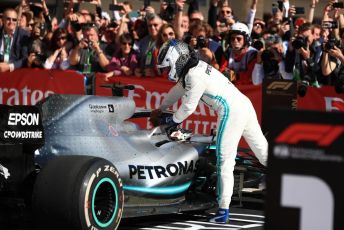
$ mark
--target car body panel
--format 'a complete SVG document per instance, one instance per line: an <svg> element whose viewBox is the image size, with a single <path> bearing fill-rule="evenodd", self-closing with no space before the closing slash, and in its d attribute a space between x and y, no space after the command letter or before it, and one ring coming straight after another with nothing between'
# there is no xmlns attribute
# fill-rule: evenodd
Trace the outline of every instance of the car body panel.
<svg viewBox="0 0 344 230"><path fill-rule="evenodd" d="M142 129L128 119L135 114L135 104L133 100L123 97L109 97L66 95L52 95L42 104L43 122L46 140L45 145L36 152L35 161L42 167L52 157L63 155L89 155L102 157L113 163L119 171L123 184L126 197L125 203L126 207L151 206L181 206L185 200L185 193L191 185L198 169L199 160L203 149L208 143L190 143L171 142L160 128L149 130ZM135 215L142 215L147 211L143 210L137 211ZM167 142L159 147L155 145L160 142Z"/></svg>

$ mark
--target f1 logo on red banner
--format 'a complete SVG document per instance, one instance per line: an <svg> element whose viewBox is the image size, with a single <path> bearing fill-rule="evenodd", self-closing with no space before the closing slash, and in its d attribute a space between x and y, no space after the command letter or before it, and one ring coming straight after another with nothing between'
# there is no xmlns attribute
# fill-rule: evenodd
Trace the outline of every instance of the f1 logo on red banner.
<svg viewBox="0 0 344 230"><path fill-rule="evenodd" d="M293 144L297 144L304 141L316 142L318 146L326 147L332 144L344 131L344 126L340 126L324 124L300 123L294 123L289 126L275 139L275 143Z"/></svg>

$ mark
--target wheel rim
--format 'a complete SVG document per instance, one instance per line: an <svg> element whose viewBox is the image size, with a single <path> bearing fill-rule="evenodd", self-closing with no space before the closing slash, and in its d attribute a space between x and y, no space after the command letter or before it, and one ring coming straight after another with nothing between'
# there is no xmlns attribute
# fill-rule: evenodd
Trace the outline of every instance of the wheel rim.
<svg viewBox="0 0 344 230"><path fill-rule="evenodd" d="M94 191L92 198L92 214L95 221L97 225L104 228L109 226L113 221L116 215L118 208L118 192L116 187L112 180L108 178L102 178L97 184Z"/></svg>

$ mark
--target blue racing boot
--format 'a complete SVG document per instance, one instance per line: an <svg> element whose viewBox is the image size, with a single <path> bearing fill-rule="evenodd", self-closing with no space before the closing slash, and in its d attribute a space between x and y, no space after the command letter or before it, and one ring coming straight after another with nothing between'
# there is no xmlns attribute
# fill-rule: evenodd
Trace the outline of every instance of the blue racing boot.
<svg viewBox="0 0 344 230"><path fill-rule="evenodd" d="M209 222L218 223L222 223L224 224L228 222L229 218L229 209L224 209L220 208L220 210L219 208L215 216L216 217L214 217L210 219L209 218Z"/></svg>

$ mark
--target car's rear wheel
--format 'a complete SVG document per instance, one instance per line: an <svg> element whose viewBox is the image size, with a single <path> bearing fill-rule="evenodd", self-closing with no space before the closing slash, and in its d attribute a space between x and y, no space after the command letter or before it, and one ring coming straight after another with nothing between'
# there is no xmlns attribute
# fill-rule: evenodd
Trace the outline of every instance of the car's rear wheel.
<svg viewBox="0 0 344 230"><path fill-rule="evenodd" d="M117 229L122 215L123 203L123 194L122 183L117 170L110 162L100 158L85 156L62 156L51 159L38 175L34 188L33 195L33 208L35 219L35 225L40 229L102 229L109 230Z"/></svg>

